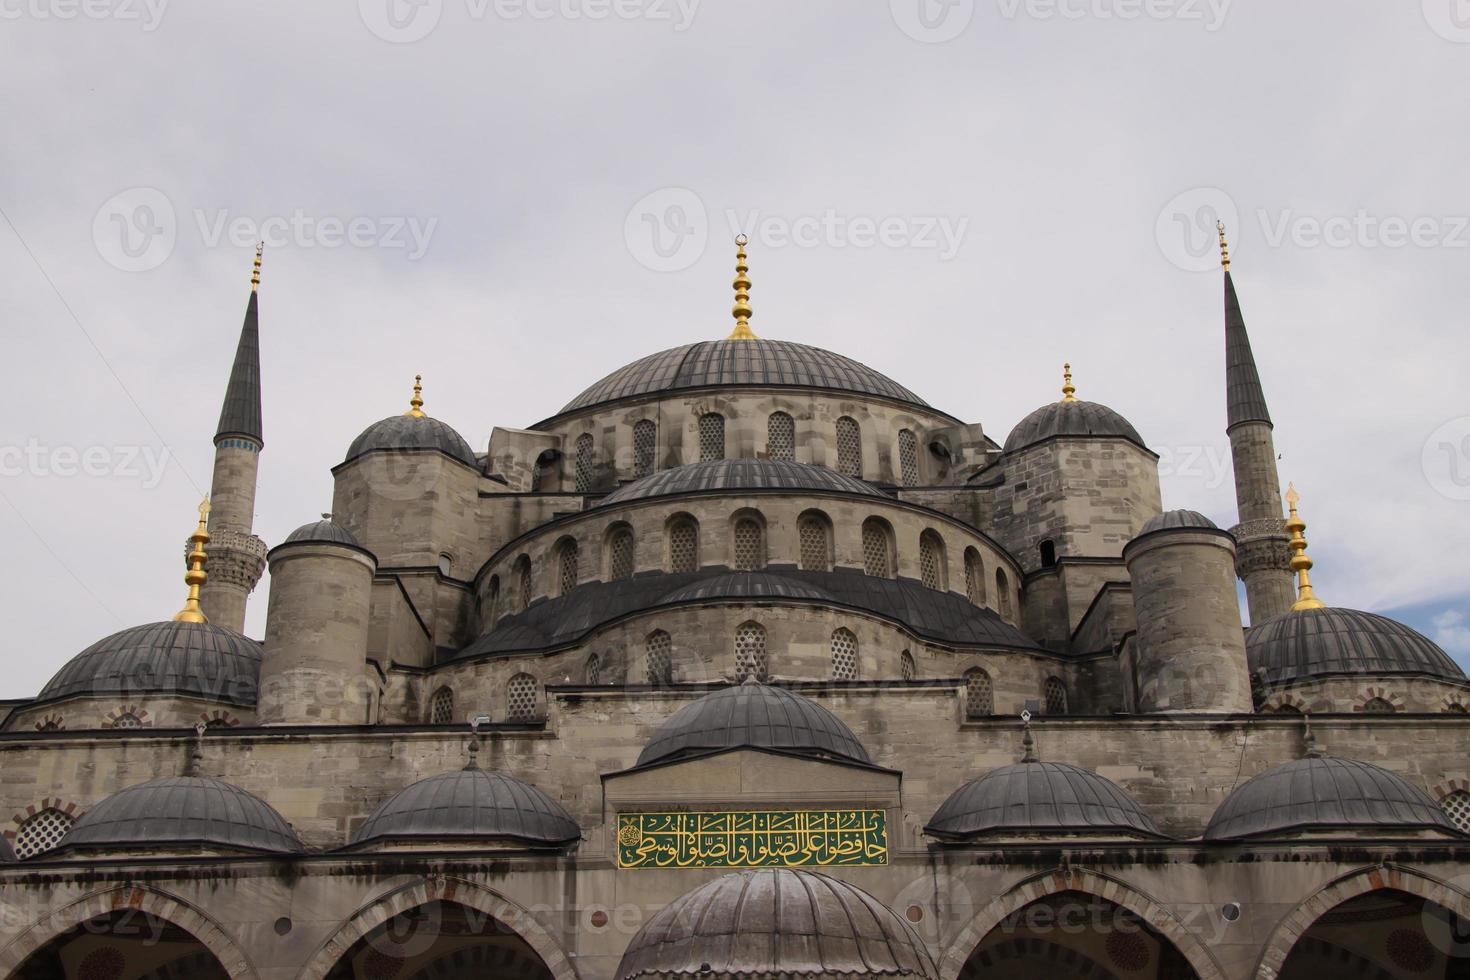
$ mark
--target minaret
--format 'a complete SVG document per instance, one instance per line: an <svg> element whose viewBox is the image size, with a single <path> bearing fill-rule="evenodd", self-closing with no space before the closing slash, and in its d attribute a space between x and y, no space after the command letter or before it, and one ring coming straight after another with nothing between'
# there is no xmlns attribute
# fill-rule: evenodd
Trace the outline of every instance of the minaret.
<svg viewBox="0 0 1470 980"><path fill-rule="evenodd" d="M209 575L200 600L211 624L243 633L247 599L262 575L267 551L263 541L252 533L259 455L263 447L258 324L258 292L263 245L257 246L251 281L251 290L214 442L216 450L211 489Z"/></svg>
<svg viewBox="0 0 1470 980"><path fill-rule="evenodd" d="M1224 224L1218 224L1224 279L1228 427L1234 470L1239 522L1232 530L1237 544L1237 574L1245 582L1251 623L1258 624L1289 611L1295 598L1275 452L1272 424L1233 281Z"/></svg>

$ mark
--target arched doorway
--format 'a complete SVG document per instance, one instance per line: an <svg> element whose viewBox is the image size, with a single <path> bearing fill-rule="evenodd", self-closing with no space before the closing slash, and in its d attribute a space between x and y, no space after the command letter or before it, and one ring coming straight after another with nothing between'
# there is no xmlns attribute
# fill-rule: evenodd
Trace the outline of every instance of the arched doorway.
<svg viewBox="0 0 1470 980"><path fill-rule="evenodd" d="M1434 978L1438 980L1470 980L1470 922L1436 903L1404 891L1389 888L1370 891L1339 903L1317 918L1295 942L1277 975L1280 980L1311 980L1329 975L1347 980L1411 977Z"/></svg>
<svg viewBox="0 0 1470 980"><path fill-rule="evenodd" d="M1043 976L1049 980L1200 980L1197 973L1177 948L1133 911L1098 896L1080 891L1067 890L1046 895L1009 913L989 930L970 954L959 973L961 980L1034 980Z"/></svg>
<svg viewBox="0 0 1470 980"><path fill-rule="evenodd" d="M226 968L192 933L145 909L124 908L86 920L57 935L29 955L12 976L13 980L73 980L167 980L171 978L198 980L231 980Z"/></svg>
<svg viewBox="0 0 1470 980"><path fill-rule="evenodd" d="M326 974L326 980L363 980L382 977L413 978L421 976L438 980L470 980L490 975L528 980L553 980L553 973L522 937L492 914L453 901L433 900L398 912L359 938Z"/></svg>

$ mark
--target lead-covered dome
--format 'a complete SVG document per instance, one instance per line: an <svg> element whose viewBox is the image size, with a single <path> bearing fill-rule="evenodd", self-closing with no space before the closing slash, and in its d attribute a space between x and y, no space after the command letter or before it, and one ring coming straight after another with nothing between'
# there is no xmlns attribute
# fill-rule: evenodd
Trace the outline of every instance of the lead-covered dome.
<svg viewBox="0 0 1470 980"><path fill-rule="evenodd" d="M1114 437L1124 439L1146 448L1138 432L1122 415L1102 404L1080 400L1052 402L1035 410L1018 423L1007 438L1004 447L1006 453L1015 452L1055 437Z"/></svg>
<svg viewBox="0 0 1470 980"><path fill-rule="evenodd" d="M1283 764L1251 778L1228 796L1212 817L1203 837L1207 840L1253 838L1285 833L1318 831L1403 832L1438 831L1463 837L1445 813L1427 794L1397 774L1367 763L1337 758L1311 757Z"/></svg>
<svg viewBox="0 0 1470 980"><path fill-rule="evenodd" d="M534 786L504 774L473 768L433 776L415 783L388 798L365 821L351 839L354 846L370 842L476 841L506 839L537 845L561 845L580 839L581 829L564 808Z"/></svg>
<svg viewBox="0 0 1470 980"><path fill-rule="evenodd" d="M725 599L787 599L835 602L835 598L828 592L816 586L787 576L765 572L731 572L699 580L670 592L657 601L659 605Z"/></svg>
<svg viewBox="0 0 1470 980"><path fill-rule="evenodd" d="M939 839L958 841L987 836L1054 834L1156 838L1164 836L1131 796L1107 778L1091 771L1064 764L1034 761L1015 764L994 770L958 789L939 807L924 830Z"/></svg>
<svg viewBox="0 0 1470 980"><path fill-rule="evenodd" d="M600 503L604 505L622 503L656 497L704 492L741 490L770 491L810 491L885 496L866 482L818 465L787 461L742 458L704 461L660 471L632 482L610 493Z"/></svg>
<svg viewBox="0 0 1470 980"><path fill-rule="evenodd" d="M168 621L127 628L97 642L69 661L39 692L37 703L77 696L120 696L130 698L152 694L187 695L238 704L256 703L261 657L261 644L240 634L211 624Z"/></svg>
<svg viewBox="0 0 1470 980"><path fill-rule="evenodd" d="M1399 674L1417 675L1458 682L1467 680L1463 671L1440 647L1414 629L1383 616L1354 610L1330 607L1289 612L1246 630L1247 655L1252 676L1266 686L1332 675Z"/></svg>
<svg viewBox="0 0 1470 980"><path fill-rule="evenodd" d="M168 777L128 787L104 799L76 821L58 847L115 851L204 847L254 852L297 853L303 847L289 824L268 804L244 790L216 779L201 777Z"/></svg>
<svg viewBox="0 0 1470 980"><path fill-rule="evenodd" d="M363 547L351 532L337 524L329 518L324 519L301 526L289 534L282 543L286 544L303 543L324 543L359 548Z"/></svg>
<svg viewBox="0 0 1470 980"><path fill-rule="evenodd" d="M681 896L654 915L632 938L616 970L616 980L648 980L687 976L710 980L738 978L856 977L873 976L930 980L938 975L927 948L902 919L877 899L851 884L813 872L790 869L761 869L723 875Z"/></svg>
<svg viewBox="0 0 1470 980"><path fill-rule="evenodd" d="M802 696L748 679L744 682L712 693L676 711L651 738L637 760L636 767L705 755L736 748L757 748L871 765L870 759L864 747L843 722L825 708Z"/></svg>
<svg viewBox="0 0 1470 980"><path fill-rule="evenodd" d="M1139 536L1161 530L1191 529L1210 530L1219 530L1218 526L1206 516L1196 511L1183 509L1176 509L1157 515L1146 521L1139 532Z"/></svg>
<svg viewBox="0 0 1470 980"><path fill-rule="evenodd" d="M479 467L475 455L467 441L448 424L428 416L399 415L383 419L368 427L351 443L343 462L349 462L366 453L376 451L432 450L440 452L471 467Z"/></svg>

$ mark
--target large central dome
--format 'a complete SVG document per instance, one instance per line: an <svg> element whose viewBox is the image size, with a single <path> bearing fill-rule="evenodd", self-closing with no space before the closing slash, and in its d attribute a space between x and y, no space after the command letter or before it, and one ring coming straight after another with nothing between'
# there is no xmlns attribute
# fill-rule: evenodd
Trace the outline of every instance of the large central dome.
<svg viewBox="0 0 1470 980"><path fill-rule="evenodd" d="M644 357L618 369L581 393L563 408L561 415L606 403L660 392L721 386L762 386L810 388L875 396L928 408L919 396L880 373L850 358L822 349L786 341L757 339L705 341L681 346Z"/></svg>

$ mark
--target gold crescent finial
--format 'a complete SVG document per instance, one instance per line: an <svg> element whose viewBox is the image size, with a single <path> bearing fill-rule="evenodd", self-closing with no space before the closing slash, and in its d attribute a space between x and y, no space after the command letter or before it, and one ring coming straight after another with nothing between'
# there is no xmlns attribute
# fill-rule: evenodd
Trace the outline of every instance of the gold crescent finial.
<svg viewBox="0 0 1470 980"><path fill-rule="evenodd" d="M422 396L422 375L415 375L415 383L413 389L414 394L410 402L410 409L404 413L407 417L422 418L428 417L422 410L424 402Z"/></svg>
<svg viewBox="0 0 1470 980"><path fill-rule="evenodd" d="M736 320L736 327L726 340L753 340L758 339L749 326L749 319L752 314L749 293L751 284L745 249L748 239L746 235L740 234L736 236L737 252L736 276L733 282L735 293L735 303L732 309L732 314Z"/></svg>
<svg viewBox="0 0 1470 980"><path fill-rule="evenodd" d="M1231 268L1231 264L1226 235L1226 227L1223 221L1217 221L1217 228L1219 235L1219 240L1221 256L1221 263L1223 270L1228 272Z"/></svg>
<svg viewBox="0 0 1470 980"><path fill-rule="evenodd" d="M262 241L257 243L253 266L251 281L251 286L252 292L256 292L260 283L261 267L264 242Z"/></svg>
<svg viewBox="0 0 1470 980"><path fill-rule="evenodd" d="M1066 403L1079 401L1075 396L1076 388L1073 381L1070 363L1064 363L1064 385L1062 389L1063 397L1061 401Z"/></svg>
<svg viewBox="0 0 1470 980"><path fill-rule="evenodd" d="M1305 553L1309 543L1304 534L1306 524L1299 515L1298 506L1301 496L1291 483L1285 498L1290 512L1285 527L1291 536L1287 546L1293 553L1289 565L1298 576L1298 598L1292 607L1292 611L1298 611L1325 608L1325 603L1316 597L1310 578L1310 571L1315 562Z"/></svg>
<svg viewBox="0 0 1470 980"><path fill-rule="evenodd" d="M208 515L212 509L207 495L198 507L199 519L198 526L189 539L191 549L187 556L188 568L184 579L189 589L184 608L173 617L173 621L204 624L208 621L200 605L200 595L202 587L207 580L205 565L208 559L204 546L211 540L207 528Z"/></svg>

